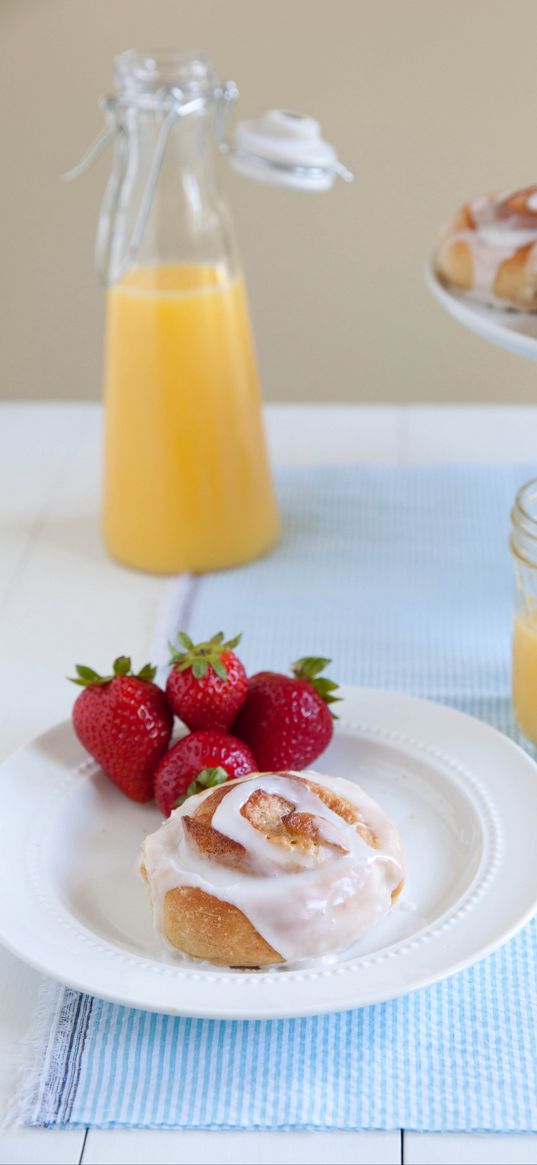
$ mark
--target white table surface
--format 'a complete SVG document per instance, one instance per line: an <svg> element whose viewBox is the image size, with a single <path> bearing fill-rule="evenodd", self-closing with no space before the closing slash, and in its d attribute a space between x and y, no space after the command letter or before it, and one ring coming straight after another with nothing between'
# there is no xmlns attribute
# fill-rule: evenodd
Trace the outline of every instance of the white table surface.
<svg viewBox="0 0 537 1165"><path fill-rule="evenodd" d="M129 572L108 560L100 544L98 523L100 411L96 404L3 404L0 408L0 640L3 649L0 676L0 757L69 714L74 692L64 680L76 658L99 664L126 650L143 663L164 584L163 579ZM63 1132L12 1128L0 1133L0 1163L150 1163L262 1163L385 1165L431 1163L537 1162L537 1136L389 1133L271 1133L116 1131L99 1130ZM527 462L537 458L537 408L482 406L286 406L268 407L267 422L273 461L280 464L363 460L394 464L452 461ZM13 1086L15 1056L33 1011L40 975L0 949L0 1113L4 1111Z"/></svg>

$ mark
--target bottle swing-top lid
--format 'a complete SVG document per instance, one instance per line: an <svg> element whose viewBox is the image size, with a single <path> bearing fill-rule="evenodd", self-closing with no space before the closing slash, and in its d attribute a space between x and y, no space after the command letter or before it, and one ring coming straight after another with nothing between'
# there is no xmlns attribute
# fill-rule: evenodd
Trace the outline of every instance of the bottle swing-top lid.
<svg viewBox="0 0 537 1165"><path fill-rule="evenodd" d="M269 184L304 190L324 190L330 188L337 174L347 181L351 181L353 176L338 160L334 147L322 138L320 125L315 119L299 113L283 110L270 110L257 119L240 121L236 124L228 154L229 161L232 167L247 177Z"/></svg>

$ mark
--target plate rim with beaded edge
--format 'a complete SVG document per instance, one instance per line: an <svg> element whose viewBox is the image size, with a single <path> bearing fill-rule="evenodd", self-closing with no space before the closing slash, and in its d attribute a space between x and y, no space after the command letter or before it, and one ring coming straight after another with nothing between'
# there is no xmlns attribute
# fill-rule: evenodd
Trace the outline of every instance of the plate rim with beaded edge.
<svg viewBox="0 0 537 1165"><path fill-rule="evenodd" d="M400 831L408 860L408 881L395 907L359 947L326 962L254 971L227 970L161 954L153 932L145 887L136 870L139 843L162 820L156 808L129 803L86 755L67 720L20 748L0 765L3 799L0 853L0 873L11 892L0 899L0 940L10 951L46 975L83 992L131 1007L170 1014L219 1019L271 1019L340 1011L389 1000L438 981L477 962L516 934L537 910L537 866L524 862L537 814L537 765L518 745L487 724L453 708L393 691L344 686L333 742L318 763L317 772L354 779L379 800Z"/></svg>

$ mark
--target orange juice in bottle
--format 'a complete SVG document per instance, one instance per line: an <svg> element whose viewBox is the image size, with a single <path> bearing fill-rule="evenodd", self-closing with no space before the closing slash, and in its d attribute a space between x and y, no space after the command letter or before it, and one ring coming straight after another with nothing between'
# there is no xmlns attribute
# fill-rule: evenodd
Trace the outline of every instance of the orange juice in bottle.
<svg viewBox="0 0 537 1165"><path fill-rule="evenodd" d="M278 535L278 519L265 445L257 370L243 280L238 266L228 217L217 191L214 170L215 119L223 94L208 62L200 57L129 52L116 59L113 116L116 133L115 165L105 198L98 238L100 264L108 284L104 386L105 414L104 540L111 554L126 565L157 572L208 571L244 562L270 549Z"/></svg>
<svg viewBox="0 0 537 1165"><path fill-rule="evenodd" d="M127 564L157 571L204 571L241 563L269 549L277 535L278 521L267 461L260 406L260 395L243 281L215 264L168 264L137 266L108 291L105 385L106 420L104 537L111 553Z"/></svg>
<svg viewBox="0 0 537 1165"><path fill-rule="evenodd" d="M238 93L233 82L220 83L206 57L167 50L144 52L131 50L115 58L115 94L103 102L108 126L67 178L85 171L109 140L114 139L114 166L105 195L97 235L97 267L108 288L104 387L105 413L104 539L111 554L128 566L157 572L208 571L243 563L267 551L278 537L278 518L266 452L258 379L244 286L227 212L219 196L215 174L216 145L225 151L233 168L247 177L275 186L314 191L329 190L336 175L352 180L313 118L287 110L270 110L257 119L237 123L232 147L224 143L223 121Z"/></svg>

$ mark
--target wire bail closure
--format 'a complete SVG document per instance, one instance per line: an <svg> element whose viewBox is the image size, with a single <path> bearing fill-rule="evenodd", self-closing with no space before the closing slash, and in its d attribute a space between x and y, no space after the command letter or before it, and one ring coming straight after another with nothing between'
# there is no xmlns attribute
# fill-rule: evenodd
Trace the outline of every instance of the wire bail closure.
<svg viewBox="0 0 537 1165"><path fill-rule="evenodd" d="M70 182L87 172L102 153L118 131L117 112L133 105L132 99L111 96L100 99L99 104L103 111L107 125L96 137L84 153L79 162L62 175L64 181ZM190 100L179 87L162 87L150 102L142 102L138 99L136 103L138 107L155 111L162 116L173 115L170 127L174 120L202 108L207 100L205 95ZM217 146L221 152L228 153L229 147L225 140L225 133L232 105L236 102L239 96L239 91L234 81L227 81L212 91L217 104L215 134Z"/></svg>
<svg viewBox="0 0 537 1165"><path fill-rule="evenodd" d="M119 274L123 274L137 254L151 209L171 129L177 120L204 109L208 99L206 94L190 97L177 86L164 86L156 92L141 100L137 98L135 107L156 113L161 120L161 124L139 210ZM113 139L124 132L121 122L121 114L135 104L130 97L112 96L103 98L99 101L107 124L90 145L76 165L62 175L64 181L70 182L88 172ZM232 108L239 96L238 86L232 80L215 87L209 97L216 102L215 134L217 148L223 153L227 153L229 148L225 140L225 136ZM98 233L96 261L99 273L103 275L102 253Z"/></svg>

